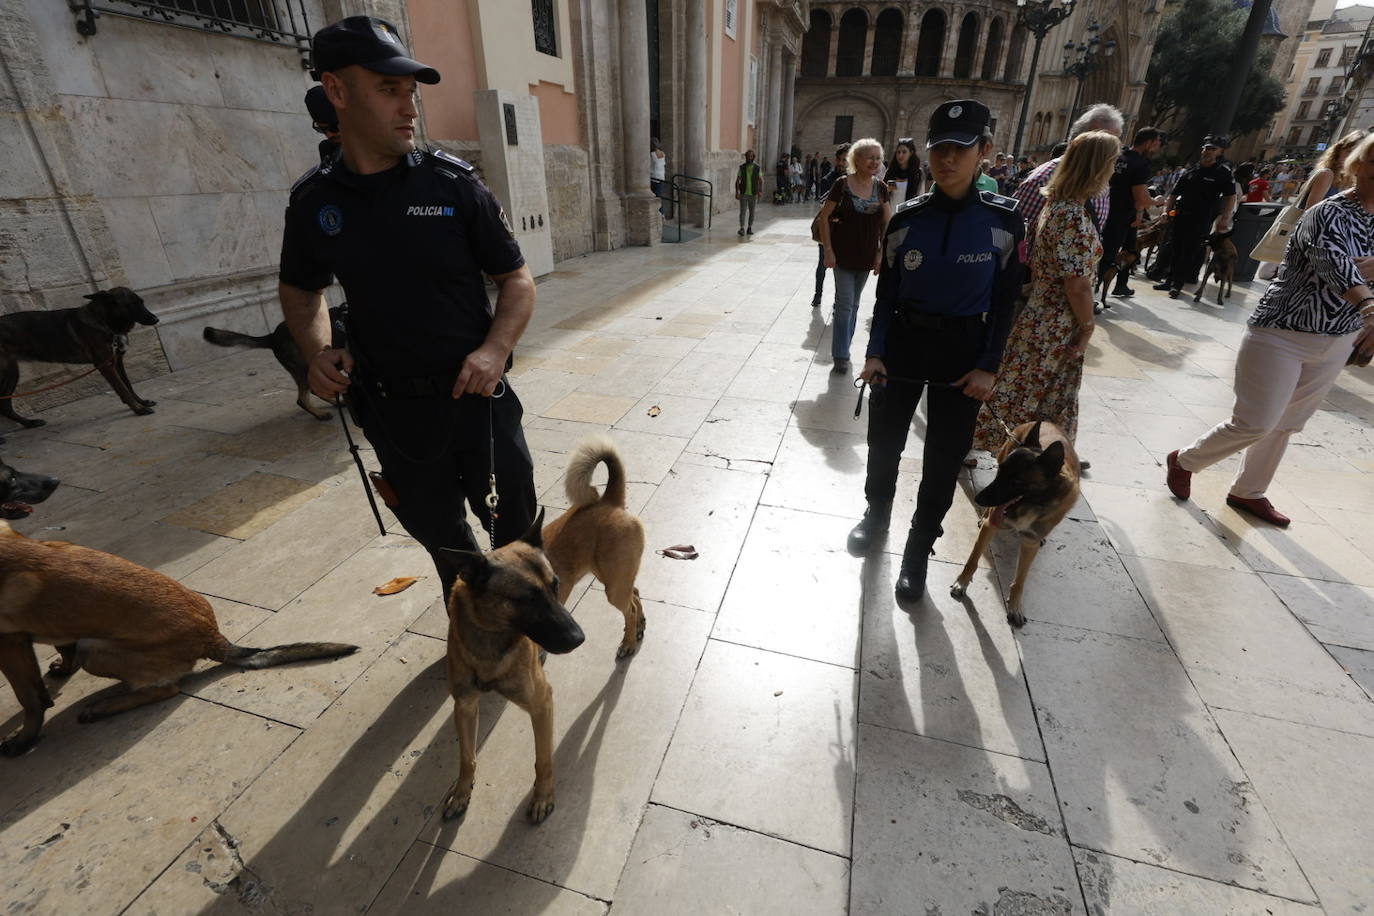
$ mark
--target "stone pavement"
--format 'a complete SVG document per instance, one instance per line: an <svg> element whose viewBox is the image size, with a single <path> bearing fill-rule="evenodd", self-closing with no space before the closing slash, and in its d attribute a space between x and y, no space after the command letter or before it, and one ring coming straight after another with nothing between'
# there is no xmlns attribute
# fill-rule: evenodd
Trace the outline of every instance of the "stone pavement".
<svg viewBox="0 0 1374 916"><path fill-rule="evenodd" d="M538 314L518 353L516 377L544 504L560 508L566 455L582 437L609 429L623 452L651 549L694 543L695 562L646 555L640 579L649 628L639 656L615 663L621 620L595 585L574 594L588 643L547 663L556 698L557 811L540 827L522 819L533 771L529 719L492 697L483 707L477 787L465 821L444 824L437 810L458 765L442 662L446 621L426 555L403 535L377 536L336 424L317 424L294 406L289 380L265 351L245 351L137 387L160 402L153 417L134 417L107 394L46 412L47 428L9 432L6 461L65 480L20 530L106 549L162 570L210 596L228 636L254 646L307 638L354 641L362 651L339 661L252 673L207 668L187 679L185 697L88 726L76 724L78 701L107 684L83 674L58 685L44 740L24 758L0 761L0 904L7 913L598 913L655 914L1352 913L1374 904L1374 702L1374 373L1350 371L1290 451L1271 496L1295 521L1287 532L1252 523L1224 506L1228 467L1197 475L1194 502L1179 505L1165 491L1160 457L1227 415L1234 351L1256 291L1240 287L1228 305L1169 300L1142 283L1100 323L1081 397L1085 498L1042 551L1026 592L1029 625L1013 634L1002 606L1015 545L999 542L962 603L947 591L976 534L971 502L957 498L920 608L906 614L890 594L901 536L864 561L844 552L845 534L861 510L865 446L850 380L830 374L827 308L809 308L815 249L807 236L808 207L768 208L752 241L737 240L731 214L701 242L598 254L570 262L540 285ZM910 448L900 489L908 512L919 475L919 448ZM428 577L398 596L374 597L372 587L403 574ZM2 690L0 724L15 727L15 702Z"/></svg>

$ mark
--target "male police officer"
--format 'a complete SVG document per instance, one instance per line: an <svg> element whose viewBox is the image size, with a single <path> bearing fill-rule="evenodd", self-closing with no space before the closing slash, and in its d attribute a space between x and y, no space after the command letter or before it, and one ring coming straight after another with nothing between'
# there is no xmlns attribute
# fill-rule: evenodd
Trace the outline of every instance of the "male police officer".
<svg viewBox="0 0 1374 916"><path fill-rule="evenodd" d="M1144 127L1137 130L1133 139L1133 147L1122 150L1109 185L1109 213L1101 233L1103 253L1099 266L1099 280L1115 265L1118 253L1124 248L1134 251L1135 231L1150 207L1164 202L1163 198L1150 198L1147 188L1151 174L1150 159L1161 150L1165 137L1164 131L1153 127ZM1129 297L1135 295L1128 285L1129 272L1116 272L1112 295ZM1095 306L1094 311L1100 311L1101 306Z"/></svg>
<svg viewBox="0 0 1374 916"><path fill-rule="evenodd" d="M288 325L310 364L310 387L328 399L346 391L380 460L396 517L433 556L446 597L457 575L441 548L477 549L478 544L464 518L464 499L485 522L489 475L495 474L500 497L494 535L498 544L514 540L531 524L536 506L531 460L520 426L522 407L502 375L531 314L535 297L534 283L499 204L463 161L442 152L415 149L415 82L438 83L438 72L409 58L391 23L356 15L322 29L313 39L313 62L340 119L342 154L308 173L291 191L281 257L280 296ZM322 291L337 276L349 301L348 350L333 349ZM494 313L485 292L483 273L500 288Z"/></svg>
<svg viewBox="0 0 1374 916"><path fill-rule="evenodd" d="M1178 298L1183 285L1196 282L1202 264L1206 239L1214 224L1216 233L1229 232L1236 196L1236 186L1231 169L1219 160L1228 143L1224 137L1209 135L1204 138L1199 164L1187 170L1175 186L1166 203L1166 212L1177 212L1171 221L1172 258L1167 279L1153 287L1158 290L1168 289L1170 298Z"/></svg>

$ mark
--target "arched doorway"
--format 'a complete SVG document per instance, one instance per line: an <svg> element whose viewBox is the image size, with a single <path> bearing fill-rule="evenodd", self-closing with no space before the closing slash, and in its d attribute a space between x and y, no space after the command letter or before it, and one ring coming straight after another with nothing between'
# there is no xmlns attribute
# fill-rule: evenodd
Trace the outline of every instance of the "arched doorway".
<svg viewBox="0 0 1374 916"><path fill-rule="evenodd" d="M875 76L897 76L903 35L904 17L900 11L894 8L889 8L882 11L877 18L876 23L871 72Z"/></svg>
<svg viewBox="0 0 1374 916"><path fill-rule="evenodd" d="M866 13L860 9L854 8L845 12L841 19L837 50L836 77L851 77L862 76L868 21Z"/></svg>
<svg viewBox="0 0 1374 916"><path fill-rule="evenodd" d="M940 9L929 9L921 19L914 75L933 77L939 74L944 43L946 22L945 15Z"/></svg>
<svg viewBox="0 0 1374 916"><path fill-rule="evenodd" d="M995 80L997 62L1001 51L1003 25L1001 18L991 20L988 29L984 60L980 78L985 81Z"/></svg>
<svg viewBox="0 0 1374 916"><path fill-rule="evenodd" d="M1027 29L1021 25L1017 25L1012 31L1007 62L1002 81L1009 83L1019 81L1021 72L1024 50L1027 37Z"/></svg>
<svg viewBox="0 0 1374 916"><path fill-rule="evenodd" d="M966 79L972 76L974 56L976 52L980 22L977 13L969 12L963 19L961 24L955 58L953 74L955 78Z"/></svg>
<svg viewBox="0 0 1374 916"><path fill-rule="evenodd" d="M824 10L814 9L810 12L810 21L808 30L803 39L801 63L801 75L805 77L826 77L829 62L832 22L830 14Z"/></svg>

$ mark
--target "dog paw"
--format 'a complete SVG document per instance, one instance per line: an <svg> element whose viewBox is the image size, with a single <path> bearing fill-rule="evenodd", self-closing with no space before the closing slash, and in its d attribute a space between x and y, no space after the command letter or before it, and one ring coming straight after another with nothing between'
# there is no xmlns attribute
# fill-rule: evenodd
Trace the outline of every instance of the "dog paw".
<svg viewBox="0 0 1374 916"><path fill-rule="evenodd" d="M106 715L99 704L93 702L83 706L78 715L78 722L81 724L89 724L100 720L106 717Z"/></svg>
<svg viewBox="0 0 1374 916"><path fill-rule="evenodd" d="M35 419L22 419L19 421L22 426L26 428L37 428L47 425L47 421L45 420L33 418Z"/></svg>
<svg viewBox="0 0 1374 916"><path fill-rule="evenodd" d="M636 653L639 646L638 641L631 643L623 643L619 645L616 654L616 660L623 660L632 656Z"/></svg>
<svg viewBox="0 0 1374 916"><path fill-rule="evenodd" d="M464 815L469 805L472 789L471 785L464 787L461 779L453 784L444 802L443 819L447 821L456 819Z"/></svg>
<svg viewBox="0 0 1374 916"><path fill-rule="evenodd" d="M528 820L536 824L542 823L553 812L555 805L553 792L551 790L546 793L536 792L526 812Z"/></svg>
<svg viewBox="0 0 1374 916"><path fill-rule="evenodd" d="M140 406L132 409L135 414L140 416L153 414L155 410L145 405Z"/></svg>
<svg viewBox="0 0 1374 916"><path fill-rule="evenodd" d="M966 590L966 583L957 580L950 588L950 592L951 597L958 598L964 597Z"/></svg>
<svg viewBox="0 0 1374 916"><path fill-rule="evenodd" d="M146 407L153 407L158 403L154 400L148 399L140 399L141 404Z"/></svg>
<svg viewBox="0 0 1374 916"><path fill-rule="evenodd" d="M48 666L47 675L54 677L68 677L75 673L77 666L73 663L69 664L61 660L55 660Z"/></svg>
<svg viewBox="0 0 1374 916"><path fill-rule="evenodd" d="M11 757L16 757L25 753L37 743L40 735L23 736L22 730L16 732L0 742L0 755Z"/></svg>
<svg viewBox="0 0 1374 916"><path fill-rule="evenodd" d="M1026 617L1018 610L1008 611L1007 617L1009 624L1013 627L1018 629L1024 626L1026 622Z"/></svg>

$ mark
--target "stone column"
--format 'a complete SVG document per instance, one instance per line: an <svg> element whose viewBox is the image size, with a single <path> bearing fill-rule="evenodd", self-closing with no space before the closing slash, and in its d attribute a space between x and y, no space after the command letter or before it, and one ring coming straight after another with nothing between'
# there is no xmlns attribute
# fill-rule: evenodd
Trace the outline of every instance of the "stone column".
<svg viewBox="0 0 1374 916"><path fill-rule="evenodd" d="M981 79L981 72L986 52L986 40L988 25L986 15L980 15L976 41L974 47L974 53L969 79Z"/></svg>
<svg viewBox="0 0 1374 916"><path fill-rule="evenodd" d="M689 2L686 6L685 37L684 136L684 171L691 176L707 177L707 59L705 13L705 3ZM703 210L704 199L689 195L683 195L688 198L687 214L698 221Z"/></svg>
<svg viewBox="0 0 1374 916"><path fill-rule="evenodd" d="M918 45L920 17L913 11L908 11L905 17L903 39L898 71L899 75L911 75L914 71L915 60Z"/></svg>
<svg viewBox="0 0 1374 916"><path fill-rule="evenodd" d="M868 22L861 74L865 76L871 76L873 54L875 41L876 29L876 15L872 14L872 11L867 11L871 17Z"/></svg>
<svg viewBox="0 0 1374 916"><path fill-rule="evenodd" d="M831 27L826 76L832 78L836 76L837 58L840 30L840 18L844 11L828 8L831 15Z"/></svg>
<svg viewBox="0 0 1374 916"><path fill-rule="evenodd" d="M960 28L965 10L959 7L953 7L947 11L949 17L947 21L943 52L939 70L940 77L948 79L953 78L955 62L958 46Z"/></svg>
<svg viewBox="0 0 1374 916"><path fill-rule="evenodd" d="M788 55L783 70L783 83L781 117L781 127L779 139L779 152L790 152L793 142L795 115L795 85L797 65L796 56Z"/></svg>
<svg viewBox="0 0 1374 916"><path fill-rule="evenodd" d="M766 174L770 174L781 151L782 78L783 74L783 49L776 41L770 48L768 91L766 104L761 122L767 126L765 137L767 144L758 153Z"/></svg>
<svg viewBox="0 0 1374 916"><path fill-rule="evenodd" d="M620 64L622 164L626 211L626 244L631 245L654 245L661 242L661 217L658 211L659 202L649 188L648 144L650 132L647 12L643 0L619 0L619 58Z"/></svg>

